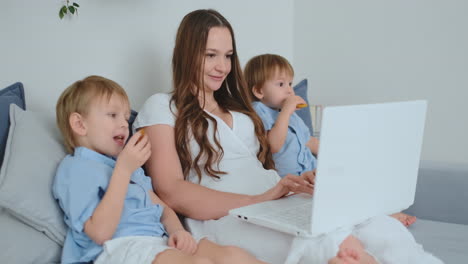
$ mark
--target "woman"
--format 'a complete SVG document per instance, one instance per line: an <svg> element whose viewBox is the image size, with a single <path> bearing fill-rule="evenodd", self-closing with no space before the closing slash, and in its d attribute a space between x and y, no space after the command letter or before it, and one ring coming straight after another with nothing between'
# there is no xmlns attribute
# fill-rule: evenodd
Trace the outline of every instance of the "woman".
<svg viewBox="0 0 468 264"><path fill-rule="evenodd" d="M377 241L399 240L401 247L386 251L386 255L406 258L417 257L418 261L408 262L417 264L420 258L425 258L422 263L441 263L421 250L407 230L395 219L378 218L353 230L343 230L320 238L306 239L299 243L293 236L240 221L227 215L230 209L282 197L291 191L313 193L312 179L289 175L281 180L275 171L261 121L251 106L249 93L244 83L237 55L233 31L228 21L215 10L197 10L185 16L178 29L172 62L174 90L172 94L155 94L146 101L134 124L135 129L144 127L150 139L153 151L146 168L160 197L177 212L186 216L186 223L196 239L206 238L222 244L239 246L248 250L260 259L272 263L285 263L286 257L301 259L301 263L352 263L376 263L375 259L363 249L361 242L350 234L362 235L372 245L366 246L369 252L382 250L385 243L372 241L373 228L386 224L387 234L393 233L388 237L379 236ZM404 254L400 252L402 247L412 250L418 254ZM291 247L293 241L307 252L296 252L297 247ZM402 263L400 258L392 263Z"/></svg>

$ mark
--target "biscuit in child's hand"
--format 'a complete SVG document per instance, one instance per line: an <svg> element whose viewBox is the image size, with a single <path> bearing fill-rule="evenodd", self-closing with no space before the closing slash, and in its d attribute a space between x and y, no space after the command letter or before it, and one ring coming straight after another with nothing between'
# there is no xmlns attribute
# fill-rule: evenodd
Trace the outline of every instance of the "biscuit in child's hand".
<svg viewBox="0 0 468 264"><path fill-rule="evenodd" d="M305 104L297 104L296 107L299 108L304 108L308 106L308 105L304 103Z"/></svg>
<svg viewBox="0 0 468 264"><path fill-rule="evenodd" d="M139 142L143 137L145 134L145 130L144 129L140 129L138 132L141 134L139 138L136 143L136 144L139 143Z"/></svg>

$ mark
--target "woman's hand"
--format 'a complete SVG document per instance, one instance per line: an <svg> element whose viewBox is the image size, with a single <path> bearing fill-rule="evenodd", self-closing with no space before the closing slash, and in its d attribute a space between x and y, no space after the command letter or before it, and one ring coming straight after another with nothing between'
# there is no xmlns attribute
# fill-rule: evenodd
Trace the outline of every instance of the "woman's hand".
<svg viewBox="0 0 468 264"><path fill-rule="evenodd" d="M176 231L171 234L168 241L168 246L176 248L184 252L189 254L193 254L196 252L197 248L197 244L195 240L190 233L185 230L180 230Z"/></svg>
<svg viewBox="0 0 468 264"><path fill-rule="evenodd" d="M262 194L258 197L260 202L278 199L286 195L291 192L296 193L304 193L313 194L314 185L313 184L315 176L310 173L305 173L300 176L289 174L280 180L274 187Z"/></svg>
<svg viewBox="0 0 468 264"><path fill-rule="evenodd" d="M313 191L314 190L315 184L316 173L316 169L309 171L304 172L301 176L304 180L310 183L311 183L312 187Z"/></svg>

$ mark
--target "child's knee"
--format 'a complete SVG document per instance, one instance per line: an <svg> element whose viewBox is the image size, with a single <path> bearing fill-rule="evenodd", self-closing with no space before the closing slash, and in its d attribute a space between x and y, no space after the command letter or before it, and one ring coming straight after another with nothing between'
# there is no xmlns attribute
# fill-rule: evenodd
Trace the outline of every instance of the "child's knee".
<svg viewBox="0 0 468 264"><path fill-rule="evenodd" d="M238 260L248 256L248 253L244 250L238 247L234 246L222 246L221 250L222 252L222 260L231 263L230 261Z"/></svg>
<svg viewBox="0 0 468 264"><path fill-rule="evenodd" d="M200 257L193 257L193 259L192 263L195 264L214 264L216 263L208 258Z"/></svg>
<svg viewBox="0 0 468 264"><path fill-rule="evenodd" d="M237 256L239 255L246 254L245 250L242 249L238 247L234 246L223 246L222 249L223 253L225 253L225 255L232 256Z"/></svg>
<svg viewBox="0 0 468 264"><path fill-rule="evenodd" d="M363 252L364 251L364 247L361 241L356 238L357 237L351 236L349 236L340 244L339 249L343 250L346 249L352 249L359 252Z"/></svg>

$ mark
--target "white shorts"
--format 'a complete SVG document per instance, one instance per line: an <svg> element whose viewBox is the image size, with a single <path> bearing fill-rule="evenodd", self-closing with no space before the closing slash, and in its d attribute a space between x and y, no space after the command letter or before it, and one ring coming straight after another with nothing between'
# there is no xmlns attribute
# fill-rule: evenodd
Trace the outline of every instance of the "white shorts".
<svg viewBox="0 0 468 264"><path fill-rule="evenodd" d="M157 255L167 249L173 249L167 245L167 238L160 237L140 236L128 236L110 240L104 243L103 247L103 251L98 257L94 263L97 264L103 264L107 263L118 264L120 263L125 264L137 263L142 264L151 264Z"/></svg>

